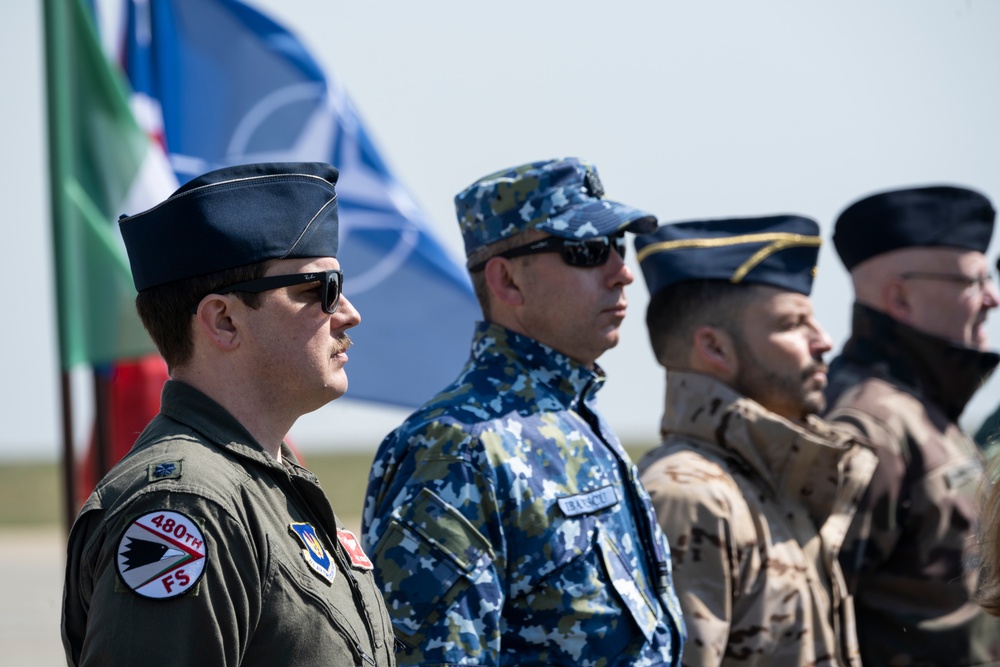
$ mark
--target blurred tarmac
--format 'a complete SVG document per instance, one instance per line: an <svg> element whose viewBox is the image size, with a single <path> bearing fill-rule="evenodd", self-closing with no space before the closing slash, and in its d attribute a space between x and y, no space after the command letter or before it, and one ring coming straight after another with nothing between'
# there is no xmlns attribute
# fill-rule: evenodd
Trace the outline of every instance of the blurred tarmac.
<svg viewBox="0 0 1000 667"><path fill-rule="evenodd" d="M66 664L61 642L60 623L65 538L62 527L45 528L0 529L0 665L7 667L58 667Z"/></svg>

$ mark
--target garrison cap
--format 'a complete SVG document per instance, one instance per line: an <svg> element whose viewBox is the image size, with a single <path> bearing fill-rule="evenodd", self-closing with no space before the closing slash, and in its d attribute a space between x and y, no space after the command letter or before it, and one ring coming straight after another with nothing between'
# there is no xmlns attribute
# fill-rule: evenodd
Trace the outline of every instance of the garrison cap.
<svg viewBox="0 0 1000 667"><path fill-rule="evenodd" d="M655 215L604 198L604 190L595 166L576 158L563 158L530 163L496 172L480 179L455 196L455 205L467 256L482 247L527 230L537 229L555 236L570 239L582 239L613 234L623 230L644 233L652 231L657 225Z"/></svg>
<svg viewBox="0 0 1000 667"><path fill-rule="evenodd" d="M833 240L837 252L848 271L864 261L887 252L910 247L948 247L985 252L989 244L994 224L995 212L989 200L980 193L966 188L950 186L930 186L882 192L860 199L849 206L839 215L835 225Z"/></svg>
<svg viewBox="0 0 1000 667"><path fill-rule="evenodd" d="M338 206L335 188L339 171L326 163L262 163L227 167L207 173L190 181L157 206L133 216L121 216L119 223L128 254L136 290L140 291L170 282L273 259L316 257L336 257L338 249Z"/></svg>
<svg viewBox="0 0 1000 667"><path fill-rule="evenodd" d="M797 215L775 215L777 216L689 221L663 225L653 233L635 237L635 245L638 259L651 296L671 285L683 282L701 280L717 280L740 284L762 284L809 295L815 274L821 240L817 221Z"/></svg>

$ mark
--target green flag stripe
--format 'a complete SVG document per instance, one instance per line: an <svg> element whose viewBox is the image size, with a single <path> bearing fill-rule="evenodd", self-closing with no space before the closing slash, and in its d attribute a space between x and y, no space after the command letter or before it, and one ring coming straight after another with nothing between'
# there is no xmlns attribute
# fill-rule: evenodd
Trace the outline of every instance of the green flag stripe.
<svg viewBox="0 0 1000 667"><path fill-rule="evenodd" d="M110 65L101 47L92 17L81 0L45 0L52 215L61 365L65 370L82 363L103 363L155 351L134 310L134 288L116 227L121 205L138 174L148 148L148 140L135 121L128 104L127 89L118 71Z"/></svg>
<svg viewBox="0 0 1000 667"><path fill-rule="evenodd" d="M135 312L134 305L135 294L127 261L121 250L119 238L103 213L97 208L79 183L71 180L63 187L75 213L74 236L80 251L71 255L75 263L71 270L61 272L65 280L62 287L70 298L65 304L68 320L75 323L72 335L68 337L71 363L107 363L116 359L140 356L151 351L151 344ZM75 275L87 276L84 280L73 281Z"/></svg>

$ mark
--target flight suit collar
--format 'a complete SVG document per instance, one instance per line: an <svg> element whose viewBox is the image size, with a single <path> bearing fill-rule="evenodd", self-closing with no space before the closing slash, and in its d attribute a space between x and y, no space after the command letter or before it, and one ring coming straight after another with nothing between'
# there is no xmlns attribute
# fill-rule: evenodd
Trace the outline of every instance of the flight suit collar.
<svg viewBox="0 0 1000 667"><path fill-rule="evenodd" d="M262 447L245 427L221 405L195 387L177 380L169 380L165 383L161 396L160 413L199 432L206 440L219 447L264 465L285 468ZM282 442L281 447L282 461L297 463L297 458L287 443Z"/></svg>

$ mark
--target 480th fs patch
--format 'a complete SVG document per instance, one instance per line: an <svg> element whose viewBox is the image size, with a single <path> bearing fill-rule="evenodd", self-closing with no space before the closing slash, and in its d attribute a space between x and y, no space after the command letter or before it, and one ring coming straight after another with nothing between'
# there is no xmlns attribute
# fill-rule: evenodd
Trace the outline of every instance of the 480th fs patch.
<svg viewBox="0 0 1000 667"><path fill-rule="evenodd" d="M203 573L207 562L205 541L201 530L191 518L178 512L170 511L153 511L136 518L123 533L117 548L117 571L124 585L140 596L156 599L167 599L179 596L189 591L196 585Z"/></svg>

